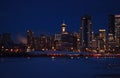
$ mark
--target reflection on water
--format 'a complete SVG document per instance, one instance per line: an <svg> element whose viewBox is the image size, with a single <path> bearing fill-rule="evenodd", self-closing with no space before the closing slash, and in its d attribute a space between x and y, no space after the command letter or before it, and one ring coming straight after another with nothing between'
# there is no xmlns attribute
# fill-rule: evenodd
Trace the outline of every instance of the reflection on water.
<svg viewBox="0 0 120 78"><path fill-rule="evenodd" d="M86 58L74 57L68 57L64 58L52 57L37 57L35 58L29 57L25 58L0 58L0 78L9 78L7 77L14 78L57 78L55 77L60 78L120 78L120 58L92 58L84 57Z"/></svg>

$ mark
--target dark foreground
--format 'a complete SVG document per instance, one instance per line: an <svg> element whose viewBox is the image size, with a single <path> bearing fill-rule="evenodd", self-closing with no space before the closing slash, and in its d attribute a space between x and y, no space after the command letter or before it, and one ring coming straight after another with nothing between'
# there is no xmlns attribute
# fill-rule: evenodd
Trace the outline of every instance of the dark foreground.
<svg viewBox="0 0 120 78"><path fill-rule="evenodd" d="M19 57L20 58L12 57L1 57L0 60L0 78L120 78L120 58L115 58L115 57L110 58L102 57L98 58L90 57L53 57Z"/></svg>

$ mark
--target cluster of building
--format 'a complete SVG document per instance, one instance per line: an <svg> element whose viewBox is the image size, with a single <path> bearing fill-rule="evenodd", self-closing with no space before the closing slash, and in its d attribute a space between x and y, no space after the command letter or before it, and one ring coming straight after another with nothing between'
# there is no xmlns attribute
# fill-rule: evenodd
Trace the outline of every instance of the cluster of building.
<svg viewBox="0 0 120 78"><path fill-rule="evenodd" d="M81 17L81 26L79 32L71 33L67 31L66 32L67 24L66 25L65 22L62 23L61 28L61 32L57 34L50 36L52 35L45 35L35 36L34 32L30 30L27 31L27 44L24 46L27 52L33 51L36 50L40 50L45 51L43 50L58 51L65 51L82 52L92 52L109 53L115 53L120 51L120 15L109 15L109 17L108 22L109 20L108 28L108 32L107 34L106 29L99 29L99 33L97 35L92 29L92 17L90 16L85 16ZM0 35L0 46L2 50L4 47L11 48L13 45L14 44L10 36L10 34L4 34Z"/></svg>
<svg viewBox="0 0 120 78"><path fill-rule="evenodd" d="M99 29L99 33L97 34L93 32L92 27L92 17L90 16L83 16L81 19L81 23L80 32L72 33L66 31L67 26L64 21L61 26L61 33L56 34L52 36L43 35L35 37L34 38L34 33L30 30L27 31L27 46L29 51L29 49L36 50L51 50L56 51L54 50L65 51L75 51L79 52L83 51L92 52L102 52L100 53L109 52L119 52L120 50L120 15L110 15L109 18L108 33L107 35L106 29Z"/></svg>

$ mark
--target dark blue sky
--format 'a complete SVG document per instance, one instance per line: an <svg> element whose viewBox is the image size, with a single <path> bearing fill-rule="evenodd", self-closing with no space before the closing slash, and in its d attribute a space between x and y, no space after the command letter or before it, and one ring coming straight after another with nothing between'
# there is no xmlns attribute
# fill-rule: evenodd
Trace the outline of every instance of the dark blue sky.
<svg viewBox="0 0 120 78"><path fill-rule="evenodd" d="M20 34L25 35L27 29L31 29L37 34L45 33L48 34L52 34L61 32L61 26L60 26L63 20L65 20L65 21L68 26L66 30L76 32L74 31L79 31L79 29L81 24L80 17L86 14L91 15L93 20L93 30L97 32L99 29L100 28L106 28L107 30L108 22L108 15L111 14L120 14L120 0L0 0L0 33L6 32L10 32L13 36L16 36Z"/></svg>

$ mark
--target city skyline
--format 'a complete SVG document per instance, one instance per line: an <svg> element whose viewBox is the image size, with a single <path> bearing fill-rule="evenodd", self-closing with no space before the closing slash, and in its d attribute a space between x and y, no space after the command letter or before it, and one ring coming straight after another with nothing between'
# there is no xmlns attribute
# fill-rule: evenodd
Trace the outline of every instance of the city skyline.
<svg viewBox="0 0 120 78"><path fill-rule="evenodd" d="M62 51L73 51L78 52L82 51L87 52L98 52L102 53L113 52L119 52L120 42L120 15L110 15L108 19L109 20L109 24L108 29L110 31L106 31L106 29L99 29L99 33L97 34L92 30L93 26L92 28L93 21L92 20L92 16L87 16L89 15L81 17L81 26L79 32L72 32L67 31L67 29L68 25L63 21L64 22L60 25L61 31L61 32L53 34L54 35L42 34L37 35L31 30L27 30L26 33L26 38L22 37L23 36L19 37L20 42L19 44L23 43L24 51L26 47L26 51L29 52L33 50L43 50ZM16 43L18 44L18 42L16 42L13 43L10 33L2 33L4 34L0 34L0 43L2 51L6 50L4 49L5 47L11 51L11 47L13 49L15 48L16 50ZM19 46L19 49L21 45L17 45L18 48Z"/></svg>
<svg viewBox="0 0 120 78"><path fill-rule="evenodd" d="M19 32L20 33L15 36L14 35L12 32L1 32L0 34L9 33L13 34L11 35L13 40L16 41L18 41L19 43L20 38L25 38L23 39L27 38L26 33L25 32L29 30L32 30L35 36L38 36L43 34L44 35L55 35L57 33L61 33L62 32L61 28L61 24L66 24L66 28L64 29L68 32L73 33L80 33L81 32L82 22L82 20L80 19L79 23L81 24L79 27L80 28L75 31L70 31L71 29L70 28L70 24L68 27L68 23L67 25L65 20L62 20L62 21L58 28L59 30L53 33L52 32L46 33L42 33L39 31L37 32L32 29L26 29L26 31L21 33ZM91 31L95 34L99 34L99 30L98 28L95 32L94 28L95 28L93 25L94 20L93 22L93 16L88 15L84 15L79 18L84 18L83 17L87 18L88 17L89 18L90 16L92 25L91 24L92 28L91 26ZM106 34L110 33L109 32L109 27L110 23L109 25L110 20L109 22L110 17L109 19L110 16L114 16L113 14L109 14L108 19L107 17L108 21L108 26L105 27L107 28L102 27L104 28L100 28L100 29L104 29L106 30ZM119 15L120 14L115 14L115 15ZM49 28L48 30L50 30ZM112 25L113 25L113 24L112 23ZM42 28L41 27L41 29L42 29ZM43 27L43 29L44 29L44 28ZM51 33L53 34L50 34Z"/></svg>
<svg viewBox="0 0 120 78"><path fill-rule="evenodd" d="M120 0L0 0L0 70L1 68L0 75L1 78L8 78L6 77L15 78L69 78L120 78L120 61L119 63L120 57Z"/></svg>
<svg viewBox="0 0 120 78"><path fill-rule="evenodd" d="M104 28L107 29L108 23L108 15L111 14L119 14L119 9L120 9L119 5L120 1L119 0L113 1L106 1L102 0L98 1L95 0L89 1L90 0L82 1L77 0L73 1L72 0L66 1L68 0L57 1L53 0L49 1L50 0L43 1L33 0L35 1L29 0L30 1L24 0L18 1L14 0L8 1L10 0L6 0L4 1L0 1L1 5L0 6L0 33L6 32L10 32L16 37L19 35L25 35L24 31L25 32L29 29L31 29L37 34L41 33L46 34L54 34L60 32L61 32L59 27L64 19L68 27L67 29L70 31L79 31L81 25L80 18L85 14L91 15L92 16L93 24L93 29L96 33L100 28Z"/></svg>

